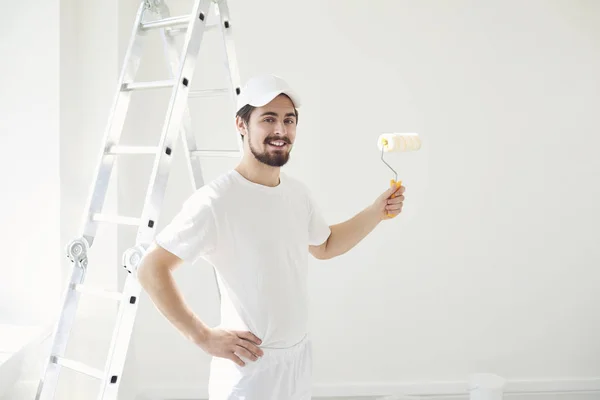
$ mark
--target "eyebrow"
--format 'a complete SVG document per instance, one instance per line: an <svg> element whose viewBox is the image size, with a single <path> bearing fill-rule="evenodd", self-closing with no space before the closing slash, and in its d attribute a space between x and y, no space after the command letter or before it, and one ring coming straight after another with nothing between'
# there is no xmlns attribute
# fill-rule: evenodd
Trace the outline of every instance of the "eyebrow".
<svg viewBox="0 0 600 400"><path fill-rule="evenodd" d="M262 112L261 117L266 116L268 115L277 117L278 115L277 113L270 111L268 111L263 113ZM291 112L290 112L285 114L285 117L292 116L292 117L296 117L296 114Z"/></svg>

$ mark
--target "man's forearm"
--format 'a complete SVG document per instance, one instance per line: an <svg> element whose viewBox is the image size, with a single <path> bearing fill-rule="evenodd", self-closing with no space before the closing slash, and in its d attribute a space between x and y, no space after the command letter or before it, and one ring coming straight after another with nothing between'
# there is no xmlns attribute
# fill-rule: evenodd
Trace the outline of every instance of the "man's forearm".
<svg viewBox="0 0 600 400"><path fill-rule="evenodd" d="M138 276L140 283L147 293L159 311L187 338L193 342L198 344L204 339L209 329L207 325L202 322L185 303L183 297L177 288L171 271L160 267L150 261L146 261L140 268Z"/></svg>
<svg viewBox="0 0 600 400"><path fill-rule="evenodd" d="M347 221L331 226L331 233L326 245L325 252L327 258L335 257L345 253L354 247L372 231L381 221L380 214L373 207L369 206Z"/></svg>

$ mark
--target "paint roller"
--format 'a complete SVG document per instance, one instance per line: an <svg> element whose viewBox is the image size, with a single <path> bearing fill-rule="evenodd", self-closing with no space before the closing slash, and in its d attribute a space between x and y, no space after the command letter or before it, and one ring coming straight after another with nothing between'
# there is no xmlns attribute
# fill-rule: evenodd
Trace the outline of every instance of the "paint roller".
<svg viewBox="0 0 600 400"><path fill-rule="evenodd" d="M379 136L377 144L381 152L381 161L391 169L394 174L394 178L390 182L391 187L399 188L402 184L402 181L398 181L398 174L384 159L384 153L395 152L401 152L416 151L421 148L421 141L419 135L416 133L384 133ZM391 197L396 197L395 192ZM392 217L392 215L388 213L388 217Z"/></svg>

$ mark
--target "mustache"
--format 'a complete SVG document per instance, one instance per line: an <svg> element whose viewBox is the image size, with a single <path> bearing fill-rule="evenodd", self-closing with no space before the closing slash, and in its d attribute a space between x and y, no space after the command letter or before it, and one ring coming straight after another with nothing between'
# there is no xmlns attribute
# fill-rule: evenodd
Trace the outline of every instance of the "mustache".
<svg viewBox="0 0 600 400"><path fill-rule="evenodd" d="M285 137L272 137L265 139L264 143L266 144L272 141L274 141L279 140L284 142L288 144L292 144L289 138Z"/></svg>

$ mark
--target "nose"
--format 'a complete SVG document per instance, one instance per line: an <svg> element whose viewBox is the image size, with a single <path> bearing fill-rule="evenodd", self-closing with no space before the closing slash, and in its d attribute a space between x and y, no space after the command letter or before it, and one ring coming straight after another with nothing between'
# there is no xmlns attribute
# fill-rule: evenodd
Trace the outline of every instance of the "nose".
<svg viewBox="0 0 600 400"><path fill-rule="evenodd" d="M279 121L275 124L274 131L274 133L278 135L285 134L286 130L285 125L283 122Z"/></svg>

